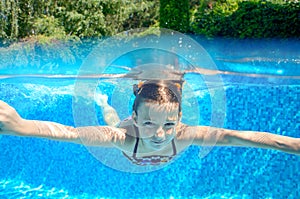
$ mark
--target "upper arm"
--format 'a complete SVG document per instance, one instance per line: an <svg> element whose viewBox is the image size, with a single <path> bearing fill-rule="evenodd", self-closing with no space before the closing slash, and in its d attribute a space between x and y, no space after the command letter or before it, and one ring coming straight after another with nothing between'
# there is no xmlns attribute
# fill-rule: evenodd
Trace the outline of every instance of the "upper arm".
<svg viewBox="0 0 300 199"><path fill-rule="evenodd" d="M215 145L218 146L223 146L230 145L230 140L229 138L230 130L222 129L223 128L218 128L206 126L201 126L194 128L195 130L195 137L193 141L194 145L209 146Z"/></svg>
<svg viewBox="0 0 300 199"><path fill-rule="evenodd" d="M112 107L108 105L102 108L103 112L104 120L107 125L116 127L117 126L119 125L121 121L116 110Z"/></svg>

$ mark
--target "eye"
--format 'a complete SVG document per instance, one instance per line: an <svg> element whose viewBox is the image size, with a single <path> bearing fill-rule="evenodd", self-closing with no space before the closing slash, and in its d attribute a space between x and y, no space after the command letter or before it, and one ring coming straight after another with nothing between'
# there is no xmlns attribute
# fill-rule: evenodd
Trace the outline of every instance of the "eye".
<svg viewBox="0 0 300 199"><path fill-rule="evenodd" d="M153 127L155 124L153 122L149 121L146 121L142 124L145 126L149 127Z"/></svg>
<svg viewBox="0 0 300 199"><path fill-rule="evenodd" d="M176 123L172 122L167 122L169 123L165 123L165 127L170 128L171 128L175 127Z"/></svg>

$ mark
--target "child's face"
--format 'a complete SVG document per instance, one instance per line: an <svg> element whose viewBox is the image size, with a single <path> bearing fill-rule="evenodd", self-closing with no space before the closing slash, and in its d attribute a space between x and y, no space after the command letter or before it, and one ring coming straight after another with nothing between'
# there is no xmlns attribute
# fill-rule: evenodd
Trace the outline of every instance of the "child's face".
<svg viewBox="0 0 300 199"><path fill-rule="evenodd" d="M140 137L142 138L144 143L150 148L158 150L169 144L176 135L176 131L175 130L178 123L180 119L178 114L179 109L178 104L173 103L163 104L160 105L156 103L150 102L142 102L139 106L137 112L137 117L135 114L134 117L137 126L139 130Z"/></svg>

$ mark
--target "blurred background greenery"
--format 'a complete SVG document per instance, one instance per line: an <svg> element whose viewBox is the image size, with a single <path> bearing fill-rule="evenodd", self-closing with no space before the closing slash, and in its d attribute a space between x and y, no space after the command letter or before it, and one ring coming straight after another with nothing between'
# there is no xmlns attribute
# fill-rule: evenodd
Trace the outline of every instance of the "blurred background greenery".
<svg viewBox="0 0 300 199"><path fill-rule="evenodd" d="M186 33L216 37L220 36L224 37L247 38L280 37L299 37L300 33L300 2L296 0L201 0L93 0L78 0L74 1L58 0L0 0L0 36L2 44L22 39L29 40L34 38L46 42L45 37L60 39L78 39L96 37L110 36L123 31L136 28L156 26L175 30Z"/></svg>
<svg viewBox="0 0 300 199"><path fill-rule="evenodd" d="M78 49L74 43L93 41L114 35L123 31L145 27L159 27L166 28L189 34L212 38L236 38L240 39L249 38L300 38L300 2L296 0L78 0L74 1L70 0L0 0L0 52L1 57L0 66L18 63L18 58L21 66L25 62L38 64L37 51L47 55L48 59L53 59L57 57L66 62L72 62L81 54L85 55L90 47ZM27 60L23 57L33 57ZM88 43L93 46L93 42Z"/></svg>

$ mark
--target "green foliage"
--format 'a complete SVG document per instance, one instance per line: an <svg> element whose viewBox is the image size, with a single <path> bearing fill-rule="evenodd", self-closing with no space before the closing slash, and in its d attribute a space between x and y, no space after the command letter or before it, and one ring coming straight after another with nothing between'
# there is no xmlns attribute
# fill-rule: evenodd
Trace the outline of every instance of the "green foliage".
<svg viewBox="0 0 300 199"><path fill-rule="evenodd" d="M189 30L190 13L189 0L179 0L181 1L175 0L160 0L160 27L175 30L182 32L188 32Z"/></svg>
<svg viewBox="0 0 300 199"><path fill-rule="evenodd" d="M138 28L145 27L149 27L153 26L156 27L158 26L159 16L159 0L148 0L144 1L137 1L129 8L125 8L129 11L129 16L127 20L125 21L124 22L123 26L125 30L133 29Z"/></svg>
<svg viewBox="0 0 300 199"><path fill-rule="evenodd" d="M41 67L45 64L50 63L54 64L55 61L68 64L74 62L75 57L81 57L87 54L90 49L84 48L77 48L81 41L85 41L89 38L95 39L116 34L128 29L139 28L158 24L158 14L159 0L78 0L74 1L58 0L0 0L0 66L23 65L23 67L31 63L35 66Z"/></svg>
<svg viewBox="0 0 300 199"><path fill-rule="evenodd" d="M0 38L2 42L10 40L15 40L41 34L47 36L60 38L69 36L83 38L109 36L131 28L138 28L146 26L151 26L158 23L158 12L159 0L79 0L73 1L57 0L53 1L43 0L0 0Z"/></svg>
<svg viewBox="0 0 300 199"><path fill-rule="evenodd" d="M253 0L249 1L239 0L221 0L215 2L211 8L200 6L195 14L193 23L192 24L192 30L197 34L205 35L209 37L213 37L220 36L224 37L247 38L255 38L278 37L282 38L291 37L299 37L300 21L299 12L300 14L300 4L296 1L288 1L279 0L275 2L273 1L265 1Z"/></svg>
<svg viewBox="0 0 300 199"><path fill-rule="evenodd" d="M58 38L64 38L66 35L64 28L64 27L59 24L59 20L58 19L53 17L54 16L41 16L41 17L34 20L31 24L33 31L34 34L37 35L42 35L50 37L55 35Z"/></svg>
<svg viewBox="0 0 300 199"><path fill-rule="evenodd" d="M249 38L253 37L257 38L264 37L299 37L300 22L300 4L298 0L182 0L78 0L74 1L58 0L0 0L0 45L7 46L12 42L18 41L22 39L33 42L33 39L43 39L36 43L51 43L51 41L57 39L66 41L90 38L99 38L114 35L126 30L144 27L156 27L158 26L186 33L193 33L212 37L219 36L226 37Z"/></svg>

